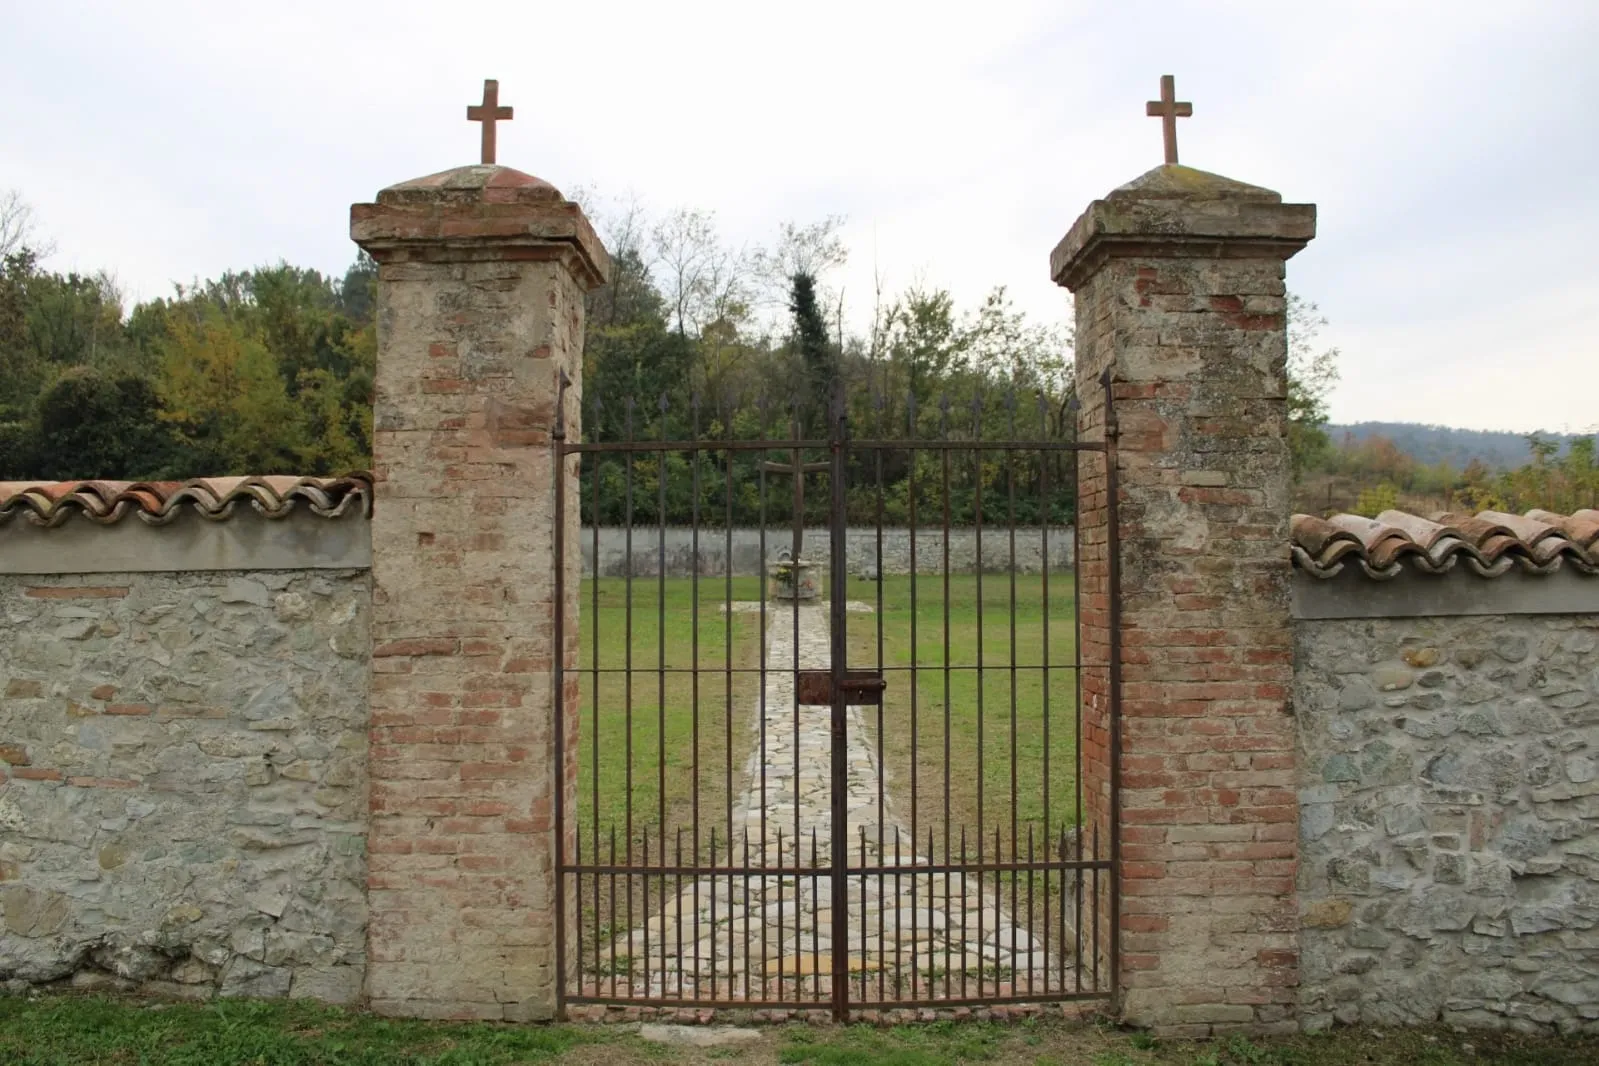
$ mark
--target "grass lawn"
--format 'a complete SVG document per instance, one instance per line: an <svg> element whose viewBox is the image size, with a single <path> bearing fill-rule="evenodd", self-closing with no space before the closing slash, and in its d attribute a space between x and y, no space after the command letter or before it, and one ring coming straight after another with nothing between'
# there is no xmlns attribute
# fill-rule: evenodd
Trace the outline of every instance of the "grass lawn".
<svg viewBox="0 0 1599 1066"><path fill-rule="evenodd" d="M939 575L849 581L849 597L878 609L848 616L851 667L884 667L889 682L883 706L863 711L886 773L886 788L899 820L924 851L930 830L942 855L946 842L957 853L964 828L970 853L992 855L997 828L1005 851L1026 852L1030 828L1040 855L1047 836L1075 823L1075 590L1069 573L1050 577L1046 649L1043 583L1037 575L953 576L947 595ZM681 828L685 856L692 855L696 825L702 855L714 826L725 848L729 801L744 789L744 763L754 743L750 724L759 696L759 615L721 611L728 591L724 579L639 579L584 581L581 630L583 703L577 814L587 856L592 860L596 811L601 849L608 855L613 827L619 853L626 854L630 833L636 858L648 833L652 855L675 850ZM754 601L760 593L755 578L736 578L731 593L735 601ZM780 606L769 604L773 624L783 624Z"/></svg>
<svg viewBox="0 0 1599 1066"><path fill-rule="evenodd" d="M752 1045L699 1049L644 1043L632 1027L524 1026L490 1023L437 1023L389 1020L304 1002L219 1001L208 1004L174 1004L62 995L39 997L0 997L0 1061L10 1066L504 1066L542 1062L567 1066L707 1066L712 1063L827 1066L958 1066L969 1063L1024 1064L1028 1066L1539 1066L1585 1066L1599 1060L1599 1039L1533 1038L1510 1034L1415 1030L1342 1029L1316 1035L1254 1040L1236 1037L1211 1043L1164 1041L1099 1025L1052 1023L941 1023L891 1029L794 1025L765 1029Z"/></svg>
<svg viewBox="0 0 1599 1066"><path fill-rule="evenodd" d="M874 613L849 615L851 667L883 667L888 683L880 719L874 707L864 710L901 824L914 834L924 855L930 830L939 854L960 852L962 829L967 833L968 855L976 855L980 835L984 856L994 855L994 830L1000 830L1002 851L1025 856L1031 828L1040 857L1045 839L1078 822L1075 800L1075 589L1071 574L1050 574L1046 619L1044 585L1040 575L970 575L951 576L946 601L942 575L900 576L877 582L850 580L850 598L874 605Z"/></svg>

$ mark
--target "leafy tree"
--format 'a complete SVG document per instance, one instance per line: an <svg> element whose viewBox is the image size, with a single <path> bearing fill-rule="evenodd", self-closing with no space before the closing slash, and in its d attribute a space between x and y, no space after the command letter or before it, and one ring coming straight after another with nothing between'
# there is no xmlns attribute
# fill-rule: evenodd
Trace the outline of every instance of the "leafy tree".
<svg viewBox="0 0 1599 1066"><path fill-rule="evenodd" d="M1296 480L1323 460L1330 447L1330 441L1324 429L1328 413L1327 400L1340 375L1337 365L1339 353L1336 348L1316 349L1316 338L1327 323L1318 306L1290 292L1286 301L1287 339L1287 379L1288 434L1292 469Z"/></svg>
<svg viewBox="0 0 1599 1066"><path fill-rule="evenodd" d="M149 479L163 476L171 459L173 442L160 416L161 401L151 381L140 374L103 371L83 365L66 371L40 396L32 442L34 476L57 480L80 479Z"/></svg>
<svg viewBox="0 0 1599 1066"><path fill-rule="evenodd" d="M198 305L176 310L168 316L158 389L163 405L161 416L173 429L193 470L219 475L238 474L296 473L306 449L301 423L272 354L264 343L214 309Z"/></svg>

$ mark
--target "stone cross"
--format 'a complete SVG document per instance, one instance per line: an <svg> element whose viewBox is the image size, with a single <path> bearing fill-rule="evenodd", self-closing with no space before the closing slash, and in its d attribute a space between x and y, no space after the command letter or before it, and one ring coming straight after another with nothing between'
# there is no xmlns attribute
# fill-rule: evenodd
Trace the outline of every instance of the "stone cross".
<svg viewBox="0 0 1599 1066"><path fill-rule="evenodd" d="M768 472L794 474L793 525L793 560L798 561L802 556L804 517L804 477L806 473L825 472L831 470L831 463L826 461L806 463L801 463L799 449L794 449L789 463L762 462L761 469Z"/></svg>
<svg viewBox="0 0 1599 1066"><path fill-rule="evenodd" d="M513 107L498 105L498 81L493 79L485 79L482 105L469 105L467 109L467 120L482 122L481 163L490 166L496 162L496 121L513 119Z"/></svg>
<svg viewBox="0 0 1599 1066"><path fill-rule="evenodd" d="M1175 101L1174 75L1162 75L1161 80L1161 99L1157 101L1147 101L1145 114L1150 117L1161 117L1163 121L1165 164L1178 164L1176 121L1177 117L1192 117L1192 103Z"/></svg>

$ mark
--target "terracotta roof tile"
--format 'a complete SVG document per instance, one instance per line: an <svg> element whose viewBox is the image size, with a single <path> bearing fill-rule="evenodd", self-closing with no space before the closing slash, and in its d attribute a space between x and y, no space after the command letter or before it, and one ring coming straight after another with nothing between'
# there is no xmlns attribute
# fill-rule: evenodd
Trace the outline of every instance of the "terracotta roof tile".
<svg viewBox="0 0 1599 1066"><path fill-rule="evenodd" d="M276 476L202 478L179 482L78 481L49 483L0 482L0 525L19 518L40 526L58 526L77 513L99 524L113 524L132 514L154 526L170 522L187 508L212 521L227 520L242 502L269 518L284 518L303 503L314 514L334 518L356 509L370 517L372 500L372 479L370 473L358 472L335 478Z"/></svg>
<svg viewBox="0 0 1599 1066"><path fill-rule="evenodd" d="M1568 516L1536 509L1523 516L1488 510L1475 515L1445 512L1427 518L1389 509L1373 519L1341 513L1325 519L1305 514L1291 517L1291 553L1296 567L1318 578L1331 578L1354 564L1374 580L1394 579L1408 567L1422 573L1442 574L1461 564L1480 576L1494 577L1514 569L1544 575L1568 566L1586 575L1599 575L1599 510L1584 509Z"/></svg>

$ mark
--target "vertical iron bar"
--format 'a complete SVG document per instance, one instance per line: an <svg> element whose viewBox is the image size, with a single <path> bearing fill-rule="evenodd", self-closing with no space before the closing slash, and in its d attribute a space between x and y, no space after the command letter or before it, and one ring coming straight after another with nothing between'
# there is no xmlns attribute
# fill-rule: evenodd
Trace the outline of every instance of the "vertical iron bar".
<svg viewBox="0 0 1599 1066"><path fill-rule="evenodd" d="M758 748L761 843L762 864L766 866L768 843L767 751L768 680L767 625L767 543L766 530L768 502L766 469L764 462L757 464L759 491L759 556L757 571L759 614L758 619L759 696L758 707ZM763 441L769 437L768 406L763 394L758 403L761 424L760 435ZM781 853L777 859L781 865Z"/></svg>
<svg viewBox="0 0 1599 1066"><path fill-rule="evenodd" d="M833 413L830 446L831 459L830 558L831 611L830 646L832 692L831 737L831 806L830 863L834 898L842 899L846 888L847 840L844 832L848 822L847 706L844 685L848 656L846 625L847 613L847 528L845 470L847 443L847 429L842 381L835 381L833 389ZM832 954L832 982L833 1016L837 1022L847 1021L849 1008L847 956L836 949ZM844 907L832 908L832 940L837 947L846 944L848 934L847 915Z"/></svg>
<svg viewBox="0 0 1599 1066"><path fill-rule="evenodd" d="M884 663L884 609L883 550L884 504L883 450L880 444L873 449L876 483L874 559L875 563L876 585L875 607L876 611L876 646L875 663L878 675L882 676ZM878 781L877 811L880 841L885 818L886 798L886 781L884 711L888 700L880 698L877 703L876 730ZM876 398L876 429L879 442L883 439L883 411L885 398L881 391Z"/></svg>
<svg viewBox="0 0 1599 1066"><path fill-rule="evenodd" d="M663 864L666 856L667 804L665 686L666 670L665 609L666 587L666 484L667 454L663 444L667 438L667 422L668 400L663 392L659 398L660 421L658 431L663 447L656 453L658 553L657 608L657 688L658 710L657 761L658 779L658 856Z"/></svg>
<svg viewBox="0 0 1599 1066"><path fill-rule="evenodd" d="M801 746L801 706L798 697L801 662L800 635L800 586L802 572L798 565L804 522L803 487L803 456L799 447L791 449L794 482L797 488L792 499L794 540L791 544L791 559L796 560L793 572L793 597L790 602L792 657L789 667L791 672L790 684L794 693L793 712L793 826L796 870L800 865L803 849L801 813L798 791L802 769ZM800 407L797 400L792 408L791 439L797 441L803 437ZM799 881L796 876L796 903L800 897Z"/></svg>
<svg viewBox="0 0 1599 1066"><path fill-rule="evenodd" d="M573 905L573 919L577 936L575 947L573 954L576 962L575 985L580 994L587 994L585 990L585 955L582 942L585 932L582 910L583 896L583 877L580 871L574 876ZM583 866L582 844L583 834L574 817L575 832L573 836L574 844L574 864L579 867Z"/></svg>
<svg viewBox="0 0 1599 1066"><path fill-rule="evenodd" d="M976 821L977 863L981 866L985 857L985 732L984 711L986 680L984 642L983 551L982 497L984 476L982 450L973 449L974 488L973 507L975 557L976 643L976 764ZM982 442L982 398L980 394L973 402L973 441ZM978 943L984 943L986 906L979 905L977 921ZM978 977L978 995L983 996L986 976L980 966ZM978 880L980 890L984 882L984 875L979 871Z"/></svg>
<svg viewBox="0 0 1599 1066"><path fill-rule="evenodd" d="M1122 750L1121 692L1122 688L1122 650L1118 505L1119 490L1117 449L1119 430L1114 403L1112 370L1107 366L1103 376L1105 395L1105 444L1108 572L1109 686L1107 709L1110 738L1110 790L1108 820L1110 869L1108 875L1109 943L1108 976L1111 986L1111 1011L1118 1012L1121 1003L1120 954L1121 866L1120 862Z"/></svg>
<svg viewBox="0 0 1599 1066"><path fill-rule="evenodd" d="M1017 713L1017 589L1015 452L1012 448L1005 452L1007 483L1007 525L1009 568L1009 637L1010 671L1009 677L1010 713L1010 811L1011 861L1016 861L1019 841L1019 761ZM1018 885L1020 874L1013 872L1009 875L1011 894L1011 918L1012 954L1014 962L1017 930L1019 925L1018 902ZM1017 440L1016 421L1016 395L1013 387L1007 394L1009 436L1012 441Z"/></svg>
<svg viewBox="0 0 1599 1066"><path fill-rule="evenodd" d="M564 368L558 372L558 392L551 444L555 486L553 554L554 562L554 584L552 688L555 697L554 744L554 780L555 868L554 905L557 918L555 934L556 968L556 1014L558 1019L565 1020L566 986L566 934L567 928L565 852L565 792L567 778L565 672L566 503L567 483L565 396L571 382Z"/></svg>
<svg viewBox="0 0 1599 1066"><path fill-rule="evenodd" d="M969 968L967 962L968 954L965 946L970 944L968 917L970 911L963 905L961 913L962 946L961 963L961 998L966 998L968 994ZM967 841L967 827L963 821L961 828L960 841L960 859L962 892L964 898L969 882L969 873L966 869ZM980 909L982 905L982 889L981 874L979 873L977 898ZM947 957L950 945L946 944Z"/></svg>
<svg viewBox="0 0 1599 1066"><path fill-rule="evenodd" d="M942 571L943 757L943 794L944 852L946 863L951 863L952 826L951 821L951 641L950 622L951 572L950 551L951 523L951 452L947 446L940 450L942 470ZM949 441L949 400L947 394L941 396L940 441L947 445ZM964 823L962 829L962 862L964 862Z"/></svg>
<svg viewBox="0 0 1599 1066"><path fill-rule="evenodd" d="M592 500L591 511L593 518L591 533L593 549L593 571L591 575L591 630L592 646L591 709L592 731L591 737L592 797L592 855L597 863L601 855L600 830L600 689L600 616L599 603L600 581L600 553L599 548L601 456L595 455L591 464ZM597 994L600 969L600 922L601 876L592 877L592 888L595 926L594 967ZM596 426L600 425L599 401L596 397Z"/></svg>
<svg viewBox="0 0 1599 1066"><path fill-rule="evenodd" d="M651 917L650 913L649 834L646 825L640 835L641 849L640 867L632 873L639 878L641 885L643 928L643 964L641 968L633 966L630 958L630 971L641 969L644 976L645 992L648 993L650 982L650 931ZM631 947L632 929L629 933Z"/></svg>
<svg viewBox="0 0 1599 1066"><path fill-rule="evenodd" d="M617 873L612 872L609 878L610 882L608 895L609 921L605 924L610 938L609 951L611 990L611 997L615 999L617 992L617 965L615 945L616 941L616 918L617 910L616 901ZM615 825L613 821L609 828L609 864L614 872L617 858ZM630 937L632 929L630 925L629 932Z"/></svg>
<svg viewBox="0 0 1599 1066"><path fill-rule="evenodd" d="M1082 639L1083 627L1081 510L1083 499L1083 462L1092 460L1090 453L1077 452L1076 456L1074 489L1076 500L1073 519L1073 674L1074 696L1073 733L1075 769L1074 795L1075 803L1075 851L1078 862L1082 861L1085 835L1082 737L1083 731ZM1074 941L1075 971L1075 991L1081 992L1082 986L1085 931L1083 909L1084 871L1079 867L1073 871L1071 878L1075 922ZM1062 948L1064 952L1065 896L1062 900ZM1062 846L1066 843L1063 829Z"/></svg>
<svg viewBox="0 0 1599 1066"><path fill-rule="evenodd" d="M749 997L752 972L750 950L751 943L750 926L752 914L750 886L750 855L748 825L743 826L742 866L744 870L742 881L742 904L744 916L743 944L744 974L744 990L745 998Z"/></svg>
<svg viewBox="0 0 1599 1066"><path fill-rule="evenodd" d="M699 652L699 582L701 565L699 542L701 515L701 475L700 432L700 397L696 391L691 398L692 482L691 525L691 669L692 762L691 785L691 838L693 854L697 861L700 820L700 679L701 666Z"/></svg>
<svg viewBox="0 0 1599 1066"><path fill-rule="evenodd" d="M624 841L626 862L631 866L633 843L633 645L633 572L634 568L632 548L633 520L633 453L630 449L625 455L625 549L624 700L625 736L625 800ZM634 438L634 399L630 394L626 400L626 439L631 443ZM627 895L625 906L629 930L634 928L631 879L624 879Z"/></svg>
<svg viewBox="0 0 1599 1066"><path fill-rule="evenodd" d="M919 744L918 699L920 657L918 644L917 551L917 491L916 472L917 450L912 442L908 450L908 517L910 582L909 593L910 620L909 625L910 657L909 665L910 735L910 834L914 845L919 835ZM915 395L912 391L907 397L908 435L914 443L916 422ZM934 854L929 852L928 863L934 863Z"/></svg>
<svg viewBox="0 0 1599 1066"><path fill-rule="evenodd" d="M682 890L682 875L680 871L676 876L674 897L675 909L675 947L677 996L682 999L684 992L683 981ZM681 870L683 862L682 853L682 844L683 826L676 826L674 864ZM663 943L663 995L667 984L665 971Z"/></svg>
<svg viewBox="0 0 1599 1066"><path fill-rule="evenodd" d="M783 906L785 882L783 861L784 857L783 826L779 825L776 830L777 870L777 912L778 918L777 941L778 945L777 984L779 998L785 998L786 989L784 984L785 970L785 945L784 924L785 914ZM798 946L797 917L798 913L796 909L796 947Z"/></svg>
<svg viewBox="0 0 1599 1066"><path fill-rule="evenodd" d="M1027 883L1027 906L1029 944L1027 976L1028 994L1035 992L1035 976L1037 953L1035 949L1037 938L1032 935L1036 877L1030 870ZM1035 860L1035 847L1034 824L1029 820L1027 861L1030 868ZM1047 947L1044 953L1046 961L1044 993L1048 993ZM1013 911L1013 926L1019 923L1019 916ZM1013 936L1013 966L1015 962L1014 934ZM1044 925L1047 930L1047 917Z"/></svg>
<svg viewBox="0 0 1599 1066"><path fill-rule="evenodd" d="M812 908L810 925L812 933L811 971L812 1001L821 1002L820 941L820 927L816 917L820 912L818 862L817 829L813 824L811 832L811 852L810 871ZM834 951L830 953L836 966L838 950L836 946ZM844 965L847 973L847 957Z"/></svg>
<svg viewBox="0 0 1599 1066"><path fill-rule="evenodd" d="M863 963L860 973L860 995L863 1002L866 998L869 975L864 963L866 952L865 948L868 936L867 903L866 889L867 881L866 875L862 874L860 878L860 925ZM863 868L868 865L868 857L866 831L864 826L859 826L859 837L860 864ZM879 954L881 957L881 940L879 940Z"/></svg>
<svg viewBox="0 0 1599 1066"><path fill-rule="evenodd" d="M1095 865L1093 871L1092 906L1093 911L1091 969L1093 991L1101 991L1100 970L1101 904L1100 871L1097 864L1099 857L1099 827L1097 819L1092 826L1092 855Z"/></svg>
<svg viewBox="0 0 1599 1066"><path fill-rule="evenodd" d="M1052 839L1051 822L1052 779L1051 772L1051 706L1050 701L1052 678L1050 654L1049 534L1051 522L1051 504L1049 472L1053 456L1041 450L1039 454L1040 482L1040 496L1043 508L1041 521L1041 677L1043 754L1042 759L1043 792L1042 799L1042 833L1045 867L1042 895L1044 911L1043 920L1044 994L1049 994L1051 981L1050 952L1050 886L1049 853ZM1041 443L1047 440L1047 416L1045 394L1040 390L1038 397L1040 423L1039 438Z"/></svg>
<svg viewBox="0 0 1599 1066"><path fill-rule="evenodd" d="M710 830L709 849L709 863L712 873L707 879L710 902L709 912L710 920L710 997L714 1001L717 997L717 979L716 958L717 936L717 890L716 859L717 827L713 825ZM701 962L696 941L696 973ZM730 901L729 912L734 911ZM731 851L731 840L728 847Z"/></svg>
<svg viewBox="0 0 1599 1066"><path fill-rule="evenodd" d="M732 787L732 724L734 713L733 690L733 511L735 452L730 448L725 451L725 491L724 598L723 612L724 632L724 805L728 833L732 831L733 792ZM724 409L724 430L729 443L733 442L732 413L730 409ZM758 638L762 648L762 708L764 713L764 629ZM696 857L698 853L698 844L696 840Z"/></svg>

